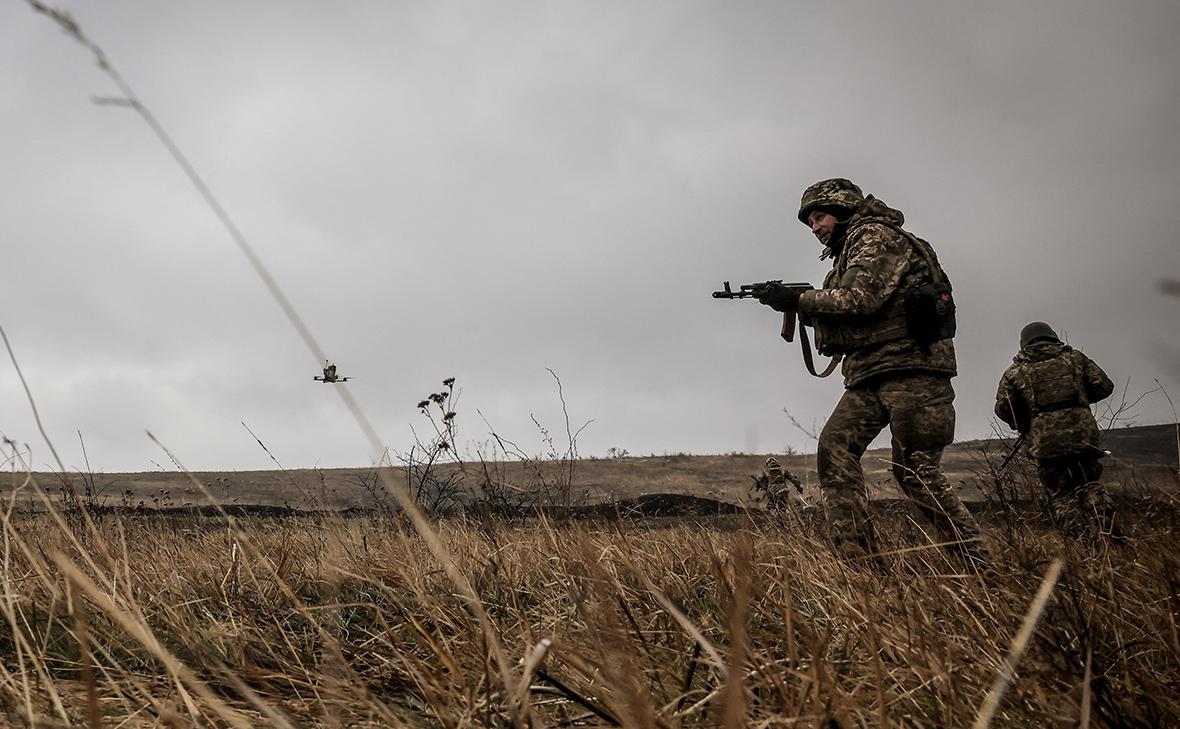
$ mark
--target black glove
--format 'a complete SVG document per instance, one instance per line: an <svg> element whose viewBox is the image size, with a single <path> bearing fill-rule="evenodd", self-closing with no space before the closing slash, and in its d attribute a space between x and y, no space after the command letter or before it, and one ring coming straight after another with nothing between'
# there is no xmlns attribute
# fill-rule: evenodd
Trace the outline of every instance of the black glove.
<svg viewBox="0 0 1180 729"><path fill-rule="evenodd" d="M789 286L779 283L769 283L753 291L759 302L777 311L785 313L792 312L797 309L799 298L804 291L811 290L811 286Z"/></svg>

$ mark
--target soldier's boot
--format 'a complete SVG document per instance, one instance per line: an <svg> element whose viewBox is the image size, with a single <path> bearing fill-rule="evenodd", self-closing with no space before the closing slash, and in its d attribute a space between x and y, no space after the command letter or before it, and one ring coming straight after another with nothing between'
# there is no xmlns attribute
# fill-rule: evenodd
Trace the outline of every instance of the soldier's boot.
<svg viewBox="0 0 1180 729"><path fill-rule="evenodd" d="M880 549L874 526L868 516L865 504L859 499L848 499L846 494L829 490L825 492L825 513L828 529L828 535L836 555L841 559L854 563L860 563L880 571L887 571L887 566L879 553Z"/></svg>
<svg viewBox="0 0 1180 729"><path fill-rule="evenodd" d="M1068 539L1078 539L1085 540L1090 536L1091 528L1091 520L1082 504L1080 493L1062 490L1047 493L1047 505L1052 524Z"/></svg>
<svg viewBox="0 0 1180 729"><path fill-rule="evenodd" d="M973 569L986 570L990 564L990 554L982 538L978 523L955 493L938 466L940 455L921 451L909 453L910 468L895 464L893 473L902 489L922 510L934 525L941 541L946 544L947 551Z"/></svg>
<svg viewBox="0 0 1180 729"><path fill-rule="evenodd" d="M992 563L990 551L980 535L970 540L957 544L952 551L969 571L988 573L992 571Z"/></svg>
<svg viewBox="0 0 1180 729"><path fill-rule="evenodd" d="M940 532L943 538L948 544L947 549L970 569L984 571L990 569L991 555L974 518L956 497L955 502L958 508L952 508L952 504L943 504L947 514L940 520Z"/></svg>
<svg viewBox="0 0 1180 729"><path fill-rule="evenodd" d="M978 531L971 534L968 530L968 524L957 520L953 522L944 519L936 521L939 537L944 541L946 553L954 560L960 563L970 571L976 571L985 572L991 570L991 554L981 535Z"/></svg>
<svg viewBox="0 0 1180 729"><path fill-rule="evenodd" d="M1088 534L1098 539L1107 539L1118 545L1127 546L1129 541L1122 527L1121 520L1109 494L1100 482L1092 481L1083 485L1079 490L1077 497L1079 511L1084 515Z"/></svg>

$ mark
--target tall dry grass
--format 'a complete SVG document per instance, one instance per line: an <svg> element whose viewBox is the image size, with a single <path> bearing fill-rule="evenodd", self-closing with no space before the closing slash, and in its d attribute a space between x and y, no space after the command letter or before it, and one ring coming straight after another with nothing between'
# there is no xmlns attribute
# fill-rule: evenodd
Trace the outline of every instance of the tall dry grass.
<svg viewBox="0 0 1180 729"><path fill-rule="evenodd" d="M1179 562L1174 552L1177 518L1168 506L1140 505L1131 549L1070 543L1016 512L1005 512L988 526L996 567L988 574L966 574L925 543L906 513L881 514L892 549L883 566L836 561L817 538L809 515L770 520L757 514L708 520L535 523L455 520L435 524L455 565L477 593L510 667L505 677L478 621L423 538L401 521L379 518L228 521L118 515L95 516L92 527L63 513L4 515L0 596L0 714L13 726L696 726L969 726L999 677L1010 671L993 723L1014 726L1168 726L1180 720ZM1030 616L1030 605L1055 559L1064 564L1041 614ZM1022 656L1011 649L1022 623L1031 623Z"/></svg>

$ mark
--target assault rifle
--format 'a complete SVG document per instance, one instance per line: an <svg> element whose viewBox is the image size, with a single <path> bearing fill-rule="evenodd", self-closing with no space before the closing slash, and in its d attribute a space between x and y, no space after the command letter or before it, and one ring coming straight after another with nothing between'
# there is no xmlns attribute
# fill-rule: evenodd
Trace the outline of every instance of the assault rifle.
<svg viewBox="0 0 1180 729"><path fill-rule="evenodd" d="M998 470L1003 471L1015 457L1026 440L1027 433L1022 432L1015 441L1011 449L1002 462Z"/></svg>
<svg viewBox="0 0 1180 729"><path fill-rule="evenodd" d="M712 298L727 299L757 298L768 288L778 285L805 290L809 290L813 288L809 283L801 282L785 283L781 280L774 280L750 284L740 285L738 291L733 291L729 281L723 281L723 289L712 293ZM796 316L795 312L784 313L784 321L782 333L783 338L789 342L793 341Z"/></svg>
<svg viewBox="0 0 1180 729"><path fill-rule="evenodd" d="M784 283L781 279L750 284L740 285L738 291L733 291L729 281L724 281L722 290L712 292L712 297L719 299L735 299L758 298L761 293L772 286L778 285L805 290L813 290L811 284L804 282ZM801 321L798 326L804 363L810 373L817 377L826 377L832 373L841 359L840 355L835 356L826 369L821 373L817 372L814 365L811 345ZM783 320L780 335L786 342L793 342L796 328L796 311L783 312Z"/></svg>

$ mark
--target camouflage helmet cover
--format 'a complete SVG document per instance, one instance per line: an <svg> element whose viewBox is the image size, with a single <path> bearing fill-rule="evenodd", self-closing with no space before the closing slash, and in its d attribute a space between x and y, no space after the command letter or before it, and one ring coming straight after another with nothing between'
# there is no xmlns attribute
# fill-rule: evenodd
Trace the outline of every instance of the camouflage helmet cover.
<svg viewBox="0 0 1180 729"><path fill-rule="evenodd" d="M1034 321L1023 327L1020 333L1020 346L1022 348L1038 340L1047 340L1060 341L1059 337L1049 324L1041 321Z"/></svg>
<svg viewBox="0 0 1180 729"><path fill-rule="evenodd" d="M860 188L848 179L842 178L832 178L817 182L806 189L803 194L798 215L799 220L808 225L808 216L814 209L824 207L836 207L852 211L856 210L864 201L864 196Z"/></svg>

